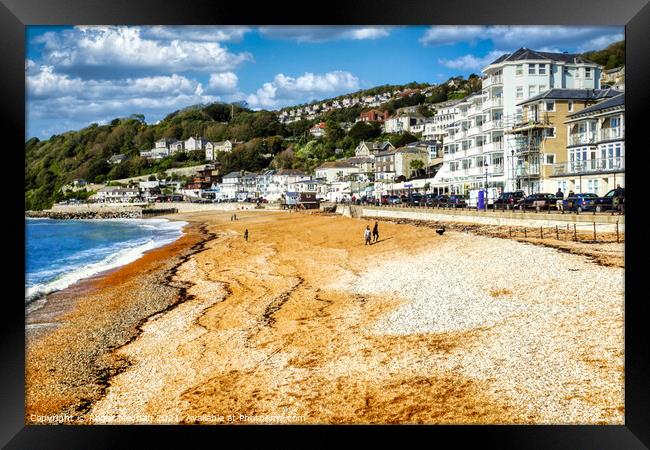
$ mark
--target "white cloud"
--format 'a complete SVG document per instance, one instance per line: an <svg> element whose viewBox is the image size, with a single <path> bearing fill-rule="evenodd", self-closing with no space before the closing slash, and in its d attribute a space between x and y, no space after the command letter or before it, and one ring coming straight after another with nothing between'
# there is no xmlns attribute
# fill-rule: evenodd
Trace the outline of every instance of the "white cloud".
<svg viewBox="0 0 650 450"><path fill-rule="evenodd" d="M468 54L451 60L445 59L438 59L438 62L442 65L448 68L466 72L469 71L479 71L502 55L508 52L497 50L495 50L488 53L487 55L480 57Z"/></svg>
<svg viewBox="0 0 650 450"><path fill-rule="evenodd" d="M482 26L431 26L419 40L422 44L431 46L442 45L451 45L463 42L474 42L485 35L486 27Z"/></svg>
<svg viewBox="0 0 650 450"><path fill-rule="evenodd" d="M206 25L192 26L187 25L183 26L153 26L141 28L141 37L156 40L175 40L205 42L240 42L246 33L252 30L250 27L242 26L212 26Z"/></svg>
<svg viewBox="0 0 650 450"><path fill-rule="evenodd" d="M334 26L268 26L259 28L260 32L265 38L294 40L298 42L323 42L337 40L362 40L383 38L389 36L391 27L370 26L364 27Z"/></svg>
<svg viewBox="0 0 650 450"><path fill-rule="evenodd" d="M420 39L421 44L429 46L449 45L460 43L476 44L478 41L487 40L492 42L496 48L512 50L522 47L534 49L547 48L577 49L578 52L594 49L600 49L615 41L624 39L623 27L607 26L592 27L582 26L433 26L428 29Z"/></svg>
<svg viewBox="0 0 650 450"><path fill-rule="evenodd" d="M333 71L323 74L306 73L296 78L277 73L272 82L267 82L253 94L249 95L246 100L253 108L273 108L295 103L309 101L329 95L335 95L359 89L359 79L350 73L343 71Z"/></svg>
<svg viewBox="0 0 650 450"><path fill-rule="evenodd" d="M107 74L117 68L126 68L130 70L149 69L168 72L199 71L228 71L247 61L252 60L252 55L246 52L236 54L230 52L217 42L202 42L194 40L175 39L168 41L144 38L140 27L111 26L98 26L88 27L84 26L56 33L48 32L34 40L43 44L42 59L45 64L56 66L58 70L72 72L83 67L105 68Z"/></svg>
<svg viewBox="0 0 650 450"><path fill-rule="evenodd" d="M55 130L61 131L65 129L80 128L94 122L109 121L116 117L123 117L135 113L142 113L148 116L161 117L172 111L189 105L222 101L221 97L205 93L202 84L195 80L178 75L131 78L116 80L86 80L56 72L52 66L41 66L37 73L27 75L26 85L27 95L28 127L33 136L35 128L47 131L36 132L42 136Z"/></svg>
<svg viewBox="0 0 650 450"><path fill-rule="evenodd" d="M225 72L221 73L211 74L209 81L208 87L212 92L217 93L231 93L235 91L238 83L238 78L236 74L232 72Z"/></svg>

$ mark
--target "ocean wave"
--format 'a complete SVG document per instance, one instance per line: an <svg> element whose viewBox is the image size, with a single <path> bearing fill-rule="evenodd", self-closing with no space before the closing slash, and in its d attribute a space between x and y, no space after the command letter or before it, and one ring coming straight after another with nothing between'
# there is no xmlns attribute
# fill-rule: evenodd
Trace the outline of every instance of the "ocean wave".
<svg viewBox="0 0 650 450"><path fill-rule="evenodd" d="M29 304L53 292L64 289L81 280L111 269L128 264L138 259L146 252L173 242L183 235L182 228L188 223L184 222L174 222L163 219L118 219L116 220L143 221L156 220L156 228L163 232L142 243L142 240L116 243L113 248L113 252L97 262L80 266L68 266L66 271L49 281L26 287L25 303ZM29 274L28 278L33 279L36 274Z"/></svg>

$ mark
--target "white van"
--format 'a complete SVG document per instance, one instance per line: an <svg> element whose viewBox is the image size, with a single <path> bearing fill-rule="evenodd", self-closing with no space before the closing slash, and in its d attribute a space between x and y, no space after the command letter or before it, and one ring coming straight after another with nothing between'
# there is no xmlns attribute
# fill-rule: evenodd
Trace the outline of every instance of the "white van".
<svg viewBox="0 0 650 450"><path fill-rule="evenodd" d="M467 201L468 208L477 208L478 204L478 200L479 192L484 190L482 189L475 189L469 191L469 197ZM487 192L488 202L488 207L494 204L494 202L500 195L497 188L488 188Z"/></svg>

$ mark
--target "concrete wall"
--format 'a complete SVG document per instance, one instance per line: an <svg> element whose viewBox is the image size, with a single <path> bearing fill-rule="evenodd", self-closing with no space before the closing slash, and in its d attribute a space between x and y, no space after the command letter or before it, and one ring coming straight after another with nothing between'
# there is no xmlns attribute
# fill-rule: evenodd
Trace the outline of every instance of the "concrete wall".
<svg viewBox="0 0 650 450"><path fill-rule="evenodd" d="M363 206L362 217L373 217L396 218L445 222L451 222L472 223L497 226L540 227L565 227L569 225L572 230L574 223L577 230L588 231L593 230L593 223L596 222L596 230L603 232L615 232L617 219L619 223L619 231L624 233L624 216L581 214L583 215L569 214L523 213L503 212L451 211L432 209L406 208L387 208L369 207ZM338 207L336 213L347 215L343 211L347 207L343 207L340 213Z"/></svg>

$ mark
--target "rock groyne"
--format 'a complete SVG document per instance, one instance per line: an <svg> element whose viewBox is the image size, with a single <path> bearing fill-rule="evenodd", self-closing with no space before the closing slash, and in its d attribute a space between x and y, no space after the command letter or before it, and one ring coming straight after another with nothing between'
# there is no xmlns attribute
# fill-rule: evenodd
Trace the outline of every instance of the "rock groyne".
<svg viewBox="0 0 650 450"><path fill-rule="evenodd" d="M25 217L30 218L45 218L66 220L75 219L123 219L127 218L132 219L142 218L142 209L136 210L125 210L121 211L111 210L65 211L51 211L47 210L39 211L25 211Z"/></svg>

